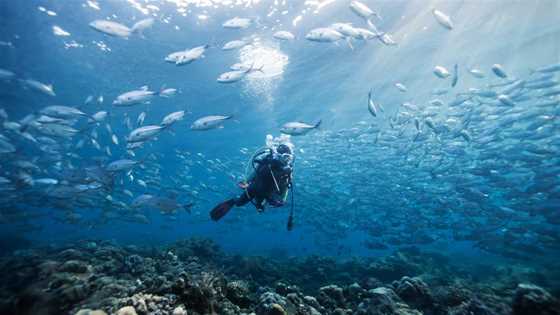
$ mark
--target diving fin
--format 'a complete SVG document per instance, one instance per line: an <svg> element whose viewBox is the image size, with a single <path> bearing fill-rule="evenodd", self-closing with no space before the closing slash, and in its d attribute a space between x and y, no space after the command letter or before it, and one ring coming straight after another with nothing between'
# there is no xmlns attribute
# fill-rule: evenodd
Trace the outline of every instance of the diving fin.
<svg viewBox="0 0 560 315"><path fill-rule="evenodd" d="M230 199L228 200L223 202L218 205L210 212L210 216L213 221L218 221L228 213L234 205L235 204L234 199Z"/></svg>

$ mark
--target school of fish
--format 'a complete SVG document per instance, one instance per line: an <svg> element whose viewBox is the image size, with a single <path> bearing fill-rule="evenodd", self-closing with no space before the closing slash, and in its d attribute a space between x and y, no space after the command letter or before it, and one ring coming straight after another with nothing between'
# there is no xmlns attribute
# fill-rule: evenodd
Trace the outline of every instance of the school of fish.
<svg viewBox="0 0 560 315"><path fill-rule="evenodd" d="M320 116L311 121L287 120L274 131L297 137L295 186L298 198L298 224L326 237L324 246L329 246L350 233L363 232L367 237L362 246L372 250L382 250L401 245L438 245L469 241L482 250L506 257L527 260L536 255L560 251L560 64L558 60L544 61L541 68L527 70L526 74L512 73L498 61L488 69L469 67L458 60L456 64L434 66L433 71L420 75L441 80L448 88L435 90L429 103L415 103L412 89L389 73L384 78L396 92L410 95L412 100L389 108L379 96L379 87L363 83L363 98L355 100L363 106L364 120L335 131ZM172 138L237 128L250 129L233 113L216 113L209 107L205 116L193 117L187 108L156 117L148 110L160 101L181 102L187 93L176 87L158 86L119 86L120 95L83 95L84 104L75 104L58 96L60 87L38 81L13 69L0 69L0 84L42 97L38 110L14 114L14 109L0 108L0 223L21 224L23 230L41 229L33 223L41 217L51 217L60 222L93 229L118 221L151 224L149 210L155 210L172 222L185 215L207 222L208 205L232 192L236 182L244 177L244 166L254 149L243 147L227 160L177 147L169 157L150 149L152 144ZM300 40L331 48L359 49L355 43L369 41L381 44L379 49L399 49L389 30L382 30L376 25L384 18L364 2L350 1L346 9L356 14L354 22L326 21L323 26L307 30L300 36L280 27L267 36L286 45ZM196 45L172 48L166 56L152 56L163 63L162 69L191 67L216 54L239 50L255 41L256 36L241 36L236 40L217 44L215 39ZM127 41L147 41L157 36L152 29L162 22L152 17L128 23L102 17L85 23L93 39L108 36ZM254 62L233 64L208 85L230 86L266 71L263 65ZM234 16L224 21L210 21L229 31L263 30L259 18ZM425 11L446 32L459 32L461 26L447 13L436 8ZM243 218L241 213L224 220L225 224L236 225ZM477 79L477 86L464 86L460 80L466 76ZM180 166L171 170L162 166L164 158ZM132 117L126 109L141 108L141 113ZM96 215L86 215L79 209L96 209ZM55 209L52 213L29 209ZM58 36L66 36L66 31L57 29Z"/></svg>

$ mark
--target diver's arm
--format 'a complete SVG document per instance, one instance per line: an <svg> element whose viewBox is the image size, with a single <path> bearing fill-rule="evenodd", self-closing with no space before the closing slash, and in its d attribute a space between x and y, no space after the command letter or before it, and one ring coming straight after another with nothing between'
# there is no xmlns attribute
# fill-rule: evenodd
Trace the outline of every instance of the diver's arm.
<svg viewBox="0 0 560 315"><path fill-rule="evenodd" d="M250 183L253 182L256 176L256 172L254 171L253 171L248 178L239 182L238 183L239 188L243 189L247 189Z"/></svg>
<svg viewBox="0 0 560 315"><path fill-rule="evenodd" d="M247 182L251 182L254 181L255 177L256 179L257 173L256 171L252 171L250 175L247 180Z"/></svg>

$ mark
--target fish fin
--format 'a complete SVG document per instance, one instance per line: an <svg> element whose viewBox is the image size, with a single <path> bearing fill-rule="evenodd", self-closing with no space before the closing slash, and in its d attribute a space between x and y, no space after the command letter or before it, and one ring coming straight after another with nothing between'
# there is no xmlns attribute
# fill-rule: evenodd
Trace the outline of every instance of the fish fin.
<svg viewBox="0 0 560 315"><path fill-rule="evenodd" d="M146 85L142 86L139 88L139 89L143 91L146 91L150 88Z"/></svg>
<svg viewBox="0 0 560 315"><path fill-rule="evenodd" d="M351 42L351 38L350 37L346 37L346 41L348 45L353 52L354 48Z"/></svg>
<svg viewBox="0 0 560 315"><path fill-rule="evenodd" d="M214 221L218 221L228 213L234 205L235 204L234 199L230 199L221 203L211 210L210 215L211 219Z"/></svg>
<svg viewBox="0 0 560 315"><path fill-rule="evenodd" d="M375 31L375 33L379 33L378 29L377 28L373 22L369 19L367 19L367 24L370 28L371 29Z"/></svg>
<svg viewBox="0 0 560 315"><path fill-rule="evenodd" d="M254 69L255 62L253 60L253 63L251 65L245 72L247 74L255 70Z"/></svg>

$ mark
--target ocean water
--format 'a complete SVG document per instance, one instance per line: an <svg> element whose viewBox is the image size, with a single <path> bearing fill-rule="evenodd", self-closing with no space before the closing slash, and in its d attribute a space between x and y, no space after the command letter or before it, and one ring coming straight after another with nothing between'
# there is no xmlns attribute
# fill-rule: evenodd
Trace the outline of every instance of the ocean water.
<svg viewBox="0 0 560 315"><path fill-rule="evenodd" d="M510 274L511 283L529 281L559 293L560 215L560 34L558 1L362 1L379 15L360 16L350 1L233 0L229 1L151 0L98 1L94 0L0 1L0 106L3 110L0 144L0 228L2 257L16 259L23 249L73 247L76 242L109 242L113 244L157 247L192 238L211 239L226 255L261 256L277 259L316 257L343 262L358 259L382 259L411 249L435 253L465 271L463 278L490 277L495 267L527 271L533 278ZM245 178L252 153L266 144L267 134L278 138L285 123L304 122L311 129L288 140L294 145L293 189L285 206L258 213L253 205L233 208L221 221L213 222L208 213L216 204L243 193L236 185ZM184 110L184 117L131 149L130 132L140 126L160 125L166 115ZM184 64L165 62L169 54L207 45L202 56ZM232 116L215 129L201 131L193 130L195 120L211 115ZM125 35L112 36L91 26L93 20L122 23ZM153 94L127 107L115 103L119 96L131 91L143 92L142 87ZM237 82L219 83L218 77L240 62L244 67ZM329 27L331 39L321 42L310 40L310 30ZM163 200L173 209L153 202L134 207L134 200L143 194ZM124 170L110 171L109 163L124 159L138 162ZM332 23L347 23L345 30L367 32L354 36L333 30ZM79 109L80 113L47 112L53 104ZM235 17L245 18L246 25L229 29L222 24ZM295 38L281 41L273 35L280 30L290 32ZM224 43L243 40L239 48L223 50ZM294 209L294 229L286 230L290 209ZM161 95L165 89L176 89L174 95Z"/></svg>

